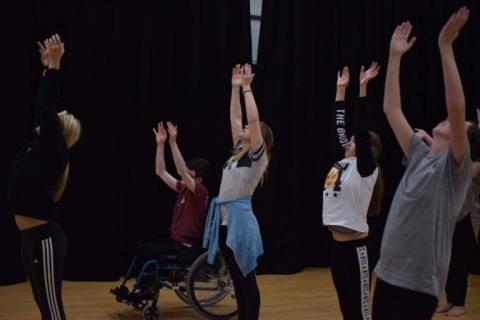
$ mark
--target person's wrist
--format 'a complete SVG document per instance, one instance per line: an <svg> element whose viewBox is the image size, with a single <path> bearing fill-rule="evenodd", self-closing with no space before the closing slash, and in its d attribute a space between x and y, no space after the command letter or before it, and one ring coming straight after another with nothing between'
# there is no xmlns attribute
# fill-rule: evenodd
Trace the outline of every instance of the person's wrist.
<svg viewBox="0 0 480 320"><path fill-rule="evenodd" d="M59 70L60 68L60 62L56 62L56 61L54 62L50 62L48 66L48 69L54 69Z"/></svg>
<svg viewBox="0 0 480 320"><path fill-rule="evenodd" d="M404 53L394 51L390 50L390 54L389 55L390 59L400 59L403 55Z"/></svg>
<svg viewBox="0 0 480 320"><path fill-rule="evenodd" d="M253 92L251 88L249 87L247 88L242 88L242 92L244 95L248 93L252 93Z"/></svg>
<svg viewBox="0 0 480 320"><path fill-rule="evenodd" d="M362 97L366 97L367 91L367 83L363 84L360 84L359 93L359 97L364 98Z"/></svg>
<svg viewBox="0 0 480 320"><path fill-rule="evenodd" d="M247 90L251 90L251 86L249 85L242 85L242 89L243 91Z"/></svg>

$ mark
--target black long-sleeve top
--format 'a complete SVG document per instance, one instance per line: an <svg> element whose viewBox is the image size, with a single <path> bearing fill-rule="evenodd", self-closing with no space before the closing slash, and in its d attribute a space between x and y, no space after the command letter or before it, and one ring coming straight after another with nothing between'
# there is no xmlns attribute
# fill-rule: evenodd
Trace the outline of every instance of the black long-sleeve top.
<svg viewBox="0 0 480 320"><path fill-rule="evenodd" d="M54 193L68 163L68 152L64 138L63 131L57 112L60 95L59 70L48 70L46 74L41 80L35 104L35 124L40 126L40 134L38 138L24 146L17 154L13 161L7 195L7 206L9 213L26 216L48 221L55 220L57 215L53 198Z"/></svg>
<svg viewBox="0 0 480 320"><path fill-rule="evenodd" d="M369 176L373 173L377 166L377 165L374 159L371 147L371 137L369 131L370 108L366 97L359 97L355 109L354 132L356 148L357 167L359 174L363 177ZM348 126L345 102L343 101L337 101L335 104L334 120L335 136L336 143L335 144L335 154L340 159L344 157L345 147L349 141L352 129Z"/></svg>

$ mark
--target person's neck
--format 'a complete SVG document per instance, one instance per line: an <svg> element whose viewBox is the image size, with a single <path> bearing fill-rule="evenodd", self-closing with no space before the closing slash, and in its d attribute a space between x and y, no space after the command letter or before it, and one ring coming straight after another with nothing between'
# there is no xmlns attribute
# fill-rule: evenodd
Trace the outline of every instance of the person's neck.
<svg viewBox="0 0 480 320"><path fill-rule="evenodd" d="M430 154L442 154L448 152L449 145L449 141L447 139L439 137L434 137L430 149Z"/></svg>

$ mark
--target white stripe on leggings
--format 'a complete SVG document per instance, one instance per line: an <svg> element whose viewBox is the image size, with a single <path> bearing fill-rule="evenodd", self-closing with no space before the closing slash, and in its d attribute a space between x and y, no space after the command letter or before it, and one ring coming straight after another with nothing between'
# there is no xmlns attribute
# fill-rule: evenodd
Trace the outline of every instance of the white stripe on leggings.
<svg viewBox="0 0 480 320"><path fill-rule="evenodd" d="M47 298L48 305L51 316L53 320L61 320L56 312L55 304L53 300L53 292L51 288L51 282L52 275L50 266L51 262L50 256L51 256L50 252L49 239L51 242L51 238L42 240L43 267L44 277L45 290Z"/></svg>
<svg viewBox="0 0 480 320"><path fill-rule="evenodd" d="M51 255L50 254L51 270L51 286L53 293L53 301L56 314L59 320L61 320L60 312L59 310L57 297L56 293L55 276L54 265L53 246L52 239L50 238L49 237L48 242L49 246Z"/></svg>
<svg viewBox="0 0 480 320"><path fill-rule="evenodd" d="M360 274L361 298L361 304L363 320L370 320L369 305L368 306L369 300L369 274L368 255L366 246L356 247L359 264Z"/></svg>

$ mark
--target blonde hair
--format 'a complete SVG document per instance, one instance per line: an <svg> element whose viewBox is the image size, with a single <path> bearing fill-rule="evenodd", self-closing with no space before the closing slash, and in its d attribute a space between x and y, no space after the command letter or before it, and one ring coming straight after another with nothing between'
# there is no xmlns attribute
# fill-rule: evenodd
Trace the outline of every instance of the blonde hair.
<svg viewBox="0 0 480 320"><path fill-rule="evenodd" d="M53 193L53 199L55 203L59 201L61 198L65 190L67 184L69 173L69 164L67 164L62 175L59 180L55 189Z"/></svg>
<svg viewBox="0 0 480 320"><path fill-rule="evenodd" d="M58 115L59 119L63 129L63 132L67 148L71 148L79 139L81 134L81 125L80 121L71 114L67 112L63 112Z"/></svg>

